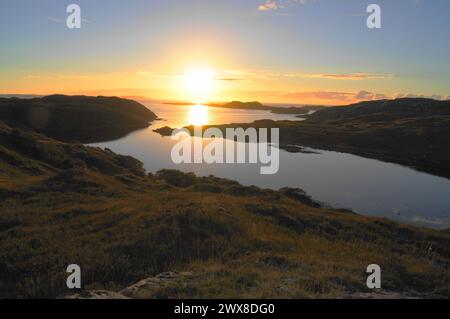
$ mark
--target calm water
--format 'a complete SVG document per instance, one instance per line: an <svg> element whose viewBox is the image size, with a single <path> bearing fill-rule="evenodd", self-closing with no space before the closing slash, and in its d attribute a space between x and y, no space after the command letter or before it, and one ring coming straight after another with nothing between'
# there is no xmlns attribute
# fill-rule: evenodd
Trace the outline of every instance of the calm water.
<svg viewBox="0 0 450 319"><path fill-rule="evenodd" d="M146 129L134 132L119 140L93 144L103 148L107 147L119 154L130 155L142 161L148 171L153 172L165 168L173 168L203 176L213 175L236 180L246 185L255 185L265 188L277 189L288 186L302 188L315 199L338 208L349 208L361 214L381 216L407 223L442 229L450 227L450 180L415 171L401 166L342 153L318 150L318 154L290 153L280 150L280 171L275 175L259 175L260 164L187 164L177 165L172 162L170 155L171 149L175 142L171 141L170 137L163 137L152 131L161 126L181 127L191 124L209 124L246 123L261 119L270 119L279 120L283 119L296 120L292 115L277 115L262 111L252 111L211 108L200 106L176 106L153 103L148 107L164 120L154 122L152 126Z"/></svg>

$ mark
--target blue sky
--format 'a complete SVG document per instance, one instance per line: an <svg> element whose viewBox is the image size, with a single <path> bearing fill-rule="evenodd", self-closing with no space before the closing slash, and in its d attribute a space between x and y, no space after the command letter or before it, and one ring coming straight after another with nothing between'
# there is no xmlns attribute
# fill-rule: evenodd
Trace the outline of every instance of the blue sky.
<svg viewBox="0 0 450 319"><path fill-rule="evenodd" d="M2 0L0 6L0 93L97 93L108 92L170 99L183 96L176 88L177 77L187 69L200 67L214 70L216 77L235 81L219 81L215 99L234 98L304 102L322 98L331 104L333 98L344 103L360 96L368 99L385 96L422 95L446 98L450 93L450 1L446 0L297 0L263 1L253 0L132 0L126 1L104 0L75 0L71 1L51 0ZM71 2L81 6L83 22L81 30L69 30L65 25L66 7ZM382 11L382 30L369 30L366 26L366 6L371 3L380 4Z"/></svg>

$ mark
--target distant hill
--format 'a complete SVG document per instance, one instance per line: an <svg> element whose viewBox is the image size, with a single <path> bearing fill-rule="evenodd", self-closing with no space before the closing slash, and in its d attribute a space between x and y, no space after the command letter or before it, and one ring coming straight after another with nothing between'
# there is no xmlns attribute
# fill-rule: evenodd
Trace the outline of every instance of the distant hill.
<svg viewBox="0 0 450 319"><path fill-rule="evenodd" d="M282 114L305 115L312 111L316 111L324 108L324 106L314 105L293 106L289 107L275 106L264 105L259 102L248 102L235 101L221 104L216 103L206 104L211 107L216 107L236 109L253 110L260 110L269 111L275 114Z"/></svg>
<svg viewBox="0 0 450 319"><path fill-rule="evenodd" d="M279 114L292 114L305 115L311 112L314 112L327 107L323 106L315 105L305 105L303 106L295 106L285 108L281 107L275 108L272 111L272 113Z"/></svg>
<svg viewBox="0 0 450 319"><path fill-rule="evenodd" d="M0 98L21 98L26 99L35 98L39 98L43 97L42 95L26 94L0 94Z"/></svg>
<svg viewBox="0 0 450 319"><path fill-rule="evenodd" d="M208 106L214 106L226 108L244 109L263 110L270 110L273 108L272 107L264 105L259 102L253 101L255 102L249 102L234 101L223 104L212 104Z"/></svg>
<svg viewBox="0 0 450 319"><path fill-rule="evenodd" d="M356 119L364 121L392 120L416 117L450 115L450 101L440 101L422 98L404 98L402 99L370 101L362 102L346 106L324 108L318 111L309 117L310 120L323 122L328 121L345 120Z"/></svg>
<svg viewBox="0 0 450 319"><path fill-rule="evenodd" d="M305 115L312 111L316 111L325 107L326 106L314 105L290 106L291 107L277 106L273 106L265 105L257 101L249 102L235 101L224 103L209 103L203 104L210 107L225 108L233 109L250 110L258 110L269 111L275 114L282 114ZM186 106L195 105L198 103L186 102L167 102L163 104L172 105L182 105Z"/></svg>
<svg viewBox="0 0 450 319"><path fill-rule="evenodd" d="M76 142L98 142L118 138L134 130L147 127L151 121L155 120L157 116L143 105L131 100L114 97L97 97L53 95L40 98L25 99L13 98L0 98L0 120L12 125L34 130L60 140Z"/></svg>

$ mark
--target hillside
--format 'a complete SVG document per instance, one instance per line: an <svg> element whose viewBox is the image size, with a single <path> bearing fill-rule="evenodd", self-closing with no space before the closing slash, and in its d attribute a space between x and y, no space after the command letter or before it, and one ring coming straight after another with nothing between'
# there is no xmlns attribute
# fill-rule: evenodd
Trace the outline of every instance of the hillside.
<svg viewBox="0 0 450 319"><path fill-rule="evenodd" d="M144 106L134 101L113 97L96 97L54 95L41 98L24 99L12 98L0 98L0 120L15 126L34 130L63 141L94 142L116 139L134 130L147 127L151 121L156 120L156 115Z"/></svg>
<svg viewBox="0 0 450 319"><path fill-rule="evenodd" d="M385 121L389 121L410 118L437 116L450 116L450 101L440 101L423 98L404 98L400 99L390 100L366 101L346 106L324 108L313 114L308 119L319 122L336 121L343 121L356 120L368 122Z"/></svg>
<svg viewBox="0 0 450 319"><path fill-rule="evenodd" d="M236 182L212 177L202 178L189 174L168 170L146 175L140 162L130 157L120 156L107 150L60 142L36 133L23 131L0 123L0 286L0 297L54 297L74 293L65 288L67 265L74 263L81 265L84 290L106 289L118 292L127 287L127 295L150 298L258 298L280 297L289 298L342 297L369 291L365 287L367 265L372 262L381 265L383 273L383 289L404 295L423 297L449 297L450 234L402 225L384 219L361 216L348 211L323 208L300 190L286 189L275 191L243 186ZM176 270L187 276L185 281L151 286L139 295L129 290L136 286L130 286L145 278L149 284L171 275L156 275Z"/></svg>

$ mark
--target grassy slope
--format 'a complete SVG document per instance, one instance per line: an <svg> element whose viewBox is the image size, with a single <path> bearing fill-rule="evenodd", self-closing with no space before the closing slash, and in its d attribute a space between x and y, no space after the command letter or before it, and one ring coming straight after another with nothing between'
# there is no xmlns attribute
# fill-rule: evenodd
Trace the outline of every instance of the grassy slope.
<svg viewBox="0 0 450 319"><path fill-rule="evenodd" d="M73 262L82 266L85 289L102 288L119 289L146 277L165 271L192 271L196 276L195 283L158 292L154 297L342 297L348 293L364 291L367 265L371 263L381 264L383 271L383 288L423 296L449 296L450 234L400 225L383 219L364 217L348 212L318 207L301 193L290 190L274 191L242 186L235 182L214 178L199 178L174 171L165 171L153 176L145 176L141 163L131 158L116 155L111 152L79 145L61 143L34 133L26 133L0 124L0 270L0 297L53 297L65 293L65 267Z"/></svg>
<svg viewBox="0 0 450 319"><path fill-rule="evenodd" d="M54 95L41 98L28 99L0 98L0 120L26 128L32 129L58 139L66 141L90 142L116 139L134 130L147 127L151 121L156 120L156 115L144 106L134 101L113 97L98 97Z"/></svg>

